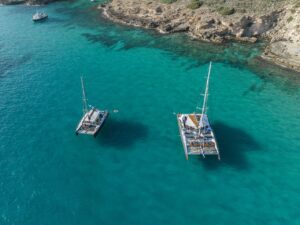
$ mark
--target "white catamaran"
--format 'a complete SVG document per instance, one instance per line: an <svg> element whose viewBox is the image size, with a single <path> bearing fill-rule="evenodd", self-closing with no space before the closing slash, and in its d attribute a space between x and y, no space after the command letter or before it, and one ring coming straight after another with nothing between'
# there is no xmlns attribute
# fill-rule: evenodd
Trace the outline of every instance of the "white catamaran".
<svg viewBox="0 0 300 225"><path fill-rule="evenodd" d="M207 114L207 103L209 83L210 76L212 63L210 62L206 85L202 110L201 114L194 113L192 114L177 114L177 117L180 134L182 141L185 153L187 160L189 155L202 155L205 159L205 155L217 155L220 161L220 156L218 148L216 139L213 131L210 125Z"/></svg>
<svg viewBox="0 0 300 225"><path fill-rule="evenodd" d="M81 134L85 134L92 135L96 136L98 132L104 123L106 119L108 116L108 111L101 111L97 109L94 107L90 107L90 109L88 109L87 101L84 87L83 78L81 77L82 92L83 98L83 116L78 125L76 129L76 135Z"/></svg>

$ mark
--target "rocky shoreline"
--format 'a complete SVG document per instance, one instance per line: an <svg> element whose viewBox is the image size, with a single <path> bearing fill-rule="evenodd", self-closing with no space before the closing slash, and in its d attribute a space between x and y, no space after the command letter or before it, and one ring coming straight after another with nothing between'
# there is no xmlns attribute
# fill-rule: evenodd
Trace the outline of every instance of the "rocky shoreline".
<svg viewBox="0 0 300 225"><path fill-rule="evenodd" d="M43 5L58 1L60 0L0 0L0 4L7 5L16 5L20 4L37 5Z"/></svg>
<svg viewBox="0 0 300 225"><path fill-rule="evenodd" d="M186 7L188 0L178 0L174 3L170 4L165 4L157 0L112 0L107 4L98 6L103 12L103 16L115 22L133 26L154 29L161 33L167 34L168 33L182 32L186 33L192 37L199 40L217 43L221 43L232 40L236 41L255 42L258 40L267 40L268 44L262 56L263 59L270 61L284 67L300 72L300 8L295 7L292 3L283 7L279 7L271 8L263 12L257 12L245 13L244 11L235 13L231 15L222 15L212 7L204 4L197 9L193 10Z"/></svg>

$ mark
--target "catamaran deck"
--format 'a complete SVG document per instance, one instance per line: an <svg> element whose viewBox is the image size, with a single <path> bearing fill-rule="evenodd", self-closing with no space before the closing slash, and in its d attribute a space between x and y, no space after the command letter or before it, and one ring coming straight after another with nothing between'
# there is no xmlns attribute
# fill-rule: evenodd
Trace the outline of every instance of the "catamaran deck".
<svg viewBox="0 0 300 225"><path fill-rule="evenodd" d="M81 134L96 135L102 126L104 122L108 115L108 112L106 111L101 111L97 109L93 108L85 114L79 123L76 130L76 134Z"/></svg>
<svg viewBox="0 0 300 225"><path fill-rule="evenodd" d="M180 134L182 141L185 153L187 160L189 155L203 155L204 158L206 154L207 155L217 155L220 160L220 156L216 140L212 129L209 123L207 115L203 113L202 125L200 129L200 122L202 114L177 114L177 117Z"/></svg>

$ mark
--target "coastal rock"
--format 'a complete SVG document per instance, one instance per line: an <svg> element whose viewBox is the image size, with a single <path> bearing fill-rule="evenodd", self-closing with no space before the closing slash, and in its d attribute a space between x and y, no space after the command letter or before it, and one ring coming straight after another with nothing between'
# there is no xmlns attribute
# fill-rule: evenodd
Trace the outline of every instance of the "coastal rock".
<svg viewBox="0 0 300 225"><path fill-rule="evenodd" d="M293 6L283 4L281 8L276 8L269 4L269 8L264 9L255 4L264 4L265 1L254 0L257 2L252 5L252 13L245 14L249 11L238 10L232 15L221 15L215 8L211 7L207 4L202 5L199 9L191 10L187 8L187 0L178 0L174 3L170 4L164 4L157 0L111 0L103 10L103 15L111 20L124 24L154 29L162 33L166 33L185 32L195 39L211 42L221 43L230 40L234 40L246 42L255 42L260 39L268 40L270 44L266 50L264 56L266 59L296 68L300 62L300 58L295 58L291 64L286 62L288 59L287 54L293 57L298 57L300 54L297 55L293 48L300 49L300 16L299 9L293 9ZM263 9L265 13L261 13ZM293 15L290 14L293 10ZM282 49L282 51L277 50Z"/></svg>
<svg viewBox="0 0 300 225"><path fill-rule="evenodd" d="M0 0L0 4L9 5L23 4L27 3L25 4L35 5L39 5L46 4L57 1L58 0Z"/></svg>
<svg viewBox="0 0 300 225"><path fill-rule="evenodd" d="M149 24L149 28L153 28L151 29L156 28L160 25L159 24L157 21L151 21Z"/></svg>
<svg viewBox="0 0 300 225"><path fill-rule="evenodd" d="M137 8L133 8L128 11L133 14L137 14L141 11L139 7L135 7Z"/></svg>
<svg viewBox="0 0 300 225"><path fill-rule="evenodd" d="M24 0L1 0L0 3L1 4L10 5L23 4L27 2Z"/></svg>
<svg viewBox="0 0 300 225"><path fill-rule="evenodd" d="M221 20L219 26L220 24L226 27L232 27L233 26L232 22Z"/></svg>
<svg viewBox="0 0 300 225"><path fill-rule="evenodd" d="M173 32L185 32L189 30L189 25L187 24L179 24L178 26L173 29Z"/></svg>
<svg viewBox="0 0 300 225"><path fill-rule="evenodd" d="M200 26L199 24L200 29L207 29L212 28L214 23L215 23L215 20L213 19L210 19L206 20L201 20L200 22Z"/></svg>
<svg viewBox="0 0 300 225"><path fill-rule="evenodd" d="M161 14L163 11L161 7L159 6L157 7L156 7L155 11L157 14Z"/></svg>
<svg viewBox="0 0 300 225"><path fill-rule="evenodd" d="M290 68L300 72L300 12L300 8L294 9L296 8L292 7L288 7L286 11L281 13L277 20L278 20L273 29L268 34L270 41L269 45L266 48L262 56L265 59L273 62L281 66Z"/></svg>
<svg viewBox="0 0 300 225"><path fill-rule="evenodd" d="M171 32L173 30L173 26L170 25L172 24L166 24L166 25L162 27L162 30L165 32Z"/></svg>
<svg viewBox="0 0 300 225"><path fill-rule="evenodd" d="M245 30L244 29L240 29L240 30L236 32L235 36L238 38L244 37L243 36L245 32Z"/></svg>
<svg viewBox="0 0 300 225"><path fill-rule="evenodd" d="M249 27L248 32L253 36L257 36L267 32L269 30L275 25L278 19L280 13L279 11L275 11L268 15L262 16L258 18L253 20L252 25Z"/></svg>

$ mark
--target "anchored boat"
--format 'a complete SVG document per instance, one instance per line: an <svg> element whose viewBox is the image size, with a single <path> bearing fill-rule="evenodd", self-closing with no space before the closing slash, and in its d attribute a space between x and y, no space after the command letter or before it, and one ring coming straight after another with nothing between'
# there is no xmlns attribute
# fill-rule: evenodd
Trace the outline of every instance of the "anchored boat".
<svg viewBox="0 0 300 225"><path fill-rule="evenodd" d="M35 22L42 21L48 18L48 15L46 13L42 12L37 12L32 16L32 20Z"/></svg>
<svg viewBox="0 0 300 225"><path fill-rule="evenodd" d="M94 107L90 107L90 109L88 109L87 101L85 91L83 79L81 76L82 93L83 97L83 116L78 125L76 129L76 135L81 134L86 134L96 136L99 131L103 125L105 121L108 116L108 111L102 111Z"/></svg>
<svg viewBox="0 0 300 225"><path fill-rule="evenodd" d="M210 62L208 75L207 78L205 91L203 104L201 114L197 113L187 114L177 114L177 117L180 134L184 149L186 158L187 160L189 155L201 155L205 158L206 155L216 155L220 161L220 156L218 148L216 139L212 128L209 122L207 114L207 105L209 82L210 76L212 63Z"/></svg>

